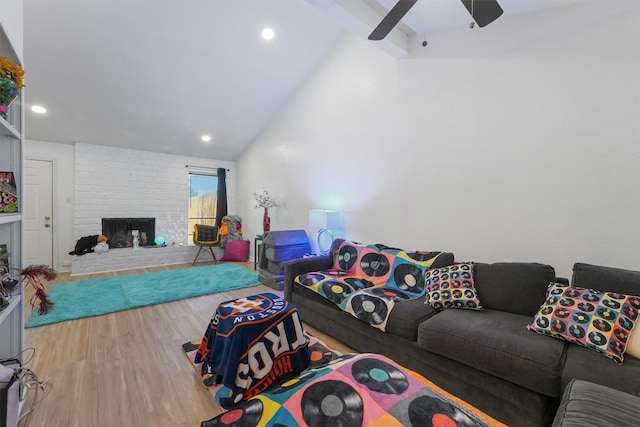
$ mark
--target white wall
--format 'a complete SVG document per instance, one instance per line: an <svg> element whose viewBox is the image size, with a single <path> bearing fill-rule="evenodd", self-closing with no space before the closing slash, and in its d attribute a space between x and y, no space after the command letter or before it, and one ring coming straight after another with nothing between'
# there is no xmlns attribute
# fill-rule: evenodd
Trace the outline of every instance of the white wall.
<svg viewBox="0 0 640 427"><path fill-rule="evenodd" d="M167 245L187 245L188 231L189 170L184 166L191 165L216 168L221 167L228 168L227 181L228 210L230 214L235 214L235 162L197 158L87 144L77 143L75 147L75 212L74 238L101 233L101 219L105 217L156 217L156 236L164 237Z"/></svg>
<svg viewBox="0 0 640 427"><path fill-rule="evenodd" d="M70 271L71 257L68 252L74 249L75 243L73 236L73 226L74 222L73 211L74 187L74 146L69 144L59 144L39 141L27 140L24 146L25 159L52 161L53 167L53 229L54 237L53 256L54 268L59 271Z"/></svg>
<svg viewBox="0 0 640 427"><path fill-rule="evenodd" d="M577 5L499 20L482 29L461 28L430 35L427 49L416 39L410 59L394 60L363 39L349 37L238 162L238 210L245 218L245 235L261 232L260 211L252 209L251 193L265 187L284 202L272 212L272 229L308 228L307 217L310 208L333 208L342 212L345 237L368 243L382 243L412 249L454 251L457 260L497 261L534 261L552 264L559 275L569 277L574 262L586 262L640 270L640 25L640 6L636 0L585 1Z"/></svg>
<svg viewBox="0 0 640 427"><path fill-rule="evenodd" d="M13 47L18 54L22 62L23 58L23 0L0 0L0 9L2 13L0 17L0 26L4 29L12 43ZM3 49L7 47L4 45Z"/></svg>
<svg viewBox="0 0 640 427"><path fill-rule="evenodd" d="M155 217L157 234L164 236L168 244L186 244L188 232L187 225L189 188L187 164L208 167L224 167L230 169L227 173L228 207L230 214L236 214L235 205L236 166L234 162L188 157L86 144L61 144L27 140L24 149L26 159L52 160L54 167L54 267L59 271L70 271L72 256L67 254L75 247L76 240L83 236L101 233L101 217Z"/></svg>

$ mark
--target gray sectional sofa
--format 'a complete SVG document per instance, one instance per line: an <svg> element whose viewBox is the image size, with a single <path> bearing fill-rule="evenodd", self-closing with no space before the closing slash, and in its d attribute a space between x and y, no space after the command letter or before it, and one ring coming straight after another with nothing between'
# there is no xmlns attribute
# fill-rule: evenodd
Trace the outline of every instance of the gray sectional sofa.
<svg viewBox="0 0 640 427"><path fill-rule="evenodd" d="M330 269L341 242L336 240L329 256L289 261L285 269L285 298L296 306L303 321L323 331L358 351L380 353L423 375L443 388L504 423L515 426L548 426L553 421L565 386L573 379L581 379L640 396L640 360L627 355L622 366L592 350L558 339L539 334L526 329L544 301L549 283L556 281L568 283L566 279L557 279L552 266L535 263L474 263L474 277L477 294L483 306L482 310L449 309L437 310L424 303L424 298L395 303L384 332L341 310L332 302L295 281L297 275ZM636 295L640 295L640 272L636 272L576 263L571 285Z"/></svg>

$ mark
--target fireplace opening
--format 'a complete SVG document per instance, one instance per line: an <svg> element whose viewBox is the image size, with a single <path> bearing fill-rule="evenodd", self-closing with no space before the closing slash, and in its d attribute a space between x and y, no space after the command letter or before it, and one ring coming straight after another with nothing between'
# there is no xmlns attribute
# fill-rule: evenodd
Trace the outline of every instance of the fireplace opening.
<svg viewBox="0 0 640 427"><path fill-rule="evenodd" d="M102 234L108 238L108 243L110 248L126 248L133 247L133 237L132 230L139 230L139 246L155 246L155 218L102 218Z"/></svg>

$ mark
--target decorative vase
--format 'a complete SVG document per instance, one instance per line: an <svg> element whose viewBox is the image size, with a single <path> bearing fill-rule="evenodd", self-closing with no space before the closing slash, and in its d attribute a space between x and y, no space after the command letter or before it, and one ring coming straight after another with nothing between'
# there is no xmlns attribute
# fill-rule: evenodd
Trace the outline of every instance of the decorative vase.
<svg viewBox="0 0 640 427"><path fill-rule="evenodd" d="M14 81L10 72L6 72L5 75L0 74L0 116L6 119L8 113L8 109L12 102L18 97L19 93L19 88L15 81Z"/></svg>
<svg viewBox="0 0 640 427"><path fill-rule="evenodd" d="M270 230L270 218L268 214L268 208L265 207L264 209L263 224L263 233L265 234L269 232Z"/></svg>

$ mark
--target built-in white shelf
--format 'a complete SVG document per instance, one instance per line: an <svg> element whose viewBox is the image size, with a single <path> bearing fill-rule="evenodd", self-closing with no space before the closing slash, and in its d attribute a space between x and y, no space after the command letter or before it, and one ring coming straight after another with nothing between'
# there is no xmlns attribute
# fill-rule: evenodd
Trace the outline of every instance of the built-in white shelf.
<svg viewBox="0 0 640 427"><path fill-rule="evenodd" d="M22 168L24 156L23 145L24 125L23 127L24 107L21 94L11 105L6 118L0 116L0 170L13 172L16 178L18 194L23 195L23 172ZM9 305L0 311L0 359L15 358L22 360L24 341L23 289L21 284L9 300ZM0 0L0 55L23 67L22 35L23 29L23 0L12 0L8 1ZM8 252L12 254L12 266L18 268L22 266L22 245L23 231L22 216L20 212L13 213L0 213L0 244L7 245ZM19 44L14 43L19 40Z"/></svg>
<svg viewBox="0 0 640 427"><path fill-rule="evenodd" d="M21 214L18 213L14 214L10 214L6 213L8 214L0 214L0 224L6 224L20 221L22 218L21 219Z"/></svg>
<svg viewBox="0 0 640 427"><path fill-rule="evenodd" d="M6 120L1 116L0 117L0 135L5 135L20 139L21 136L19 132Z"/></svg>
<svg viewBox="0 0 640 427"><path fill-rule="evenodd" d="M0 323L1 323L19 306L20 306L21 299L21 295L20 294L16 294L11 297L9 305L3 309L0 313ZM22 284L18 285L22 287Z"/></svg>

